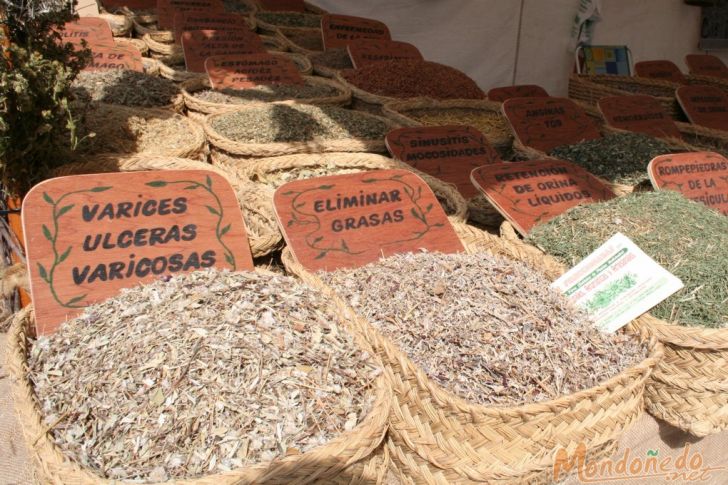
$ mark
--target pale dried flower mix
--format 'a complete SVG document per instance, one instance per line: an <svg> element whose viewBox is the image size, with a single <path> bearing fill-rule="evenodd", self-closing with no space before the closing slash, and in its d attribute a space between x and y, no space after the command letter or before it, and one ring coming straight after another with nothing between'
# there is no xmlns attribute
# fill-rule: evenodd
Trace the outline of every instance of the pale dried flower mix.
<svg viewBox="0 0 728 485"><path fill-rule="evenodd" d="M152 107L158 107L170 105L179 93L179 89L173 81L143 73L129 70L113 69L109 70L85 71L80 73L75 80L72 87L73 94L79 101L98 101L129 106Z"/></svg>
<svg viewBox="0 0 728 485"><path fill-rule="evenodd" d="M351 335L340 329L326 297L288 277L255 273L206 270L124 290L118 296L88 308L81 316L64 324L56 333L33 342L29 360L30 377L53 440L69 458L107 478L144 482L197 477L268 461L287 454L302 453L327 442L360 423L373 406L373 382L380 371L369 355L356 345Z"/></svg>
<svg viewBox="0 0 728 485"><path fill-rule="evenodd" d="M506 121L502 115L495 111L473 108L419 108L405 111L403 114L427 126L451 125L455 124L472 126L484 134L486 138L492 143L496 143L505 139L506 140L512 137L511 133Z"/></svg>
<svg viewBox="0 0 728 485"><path fill-rule="evenodd" d="M572 306L562 294L549 288L549 282L544 276L521 263L485 254L469 255L463 254L411 253L393 256L359 268L319 274L321 278L347 300L356 311L388 337L436 382L457 395L474 403L489 405L511 405L548 400L597 385L642 360L646 353L645 348L632 338L622 334L610 335L599 332L586 314Z"/></svg>

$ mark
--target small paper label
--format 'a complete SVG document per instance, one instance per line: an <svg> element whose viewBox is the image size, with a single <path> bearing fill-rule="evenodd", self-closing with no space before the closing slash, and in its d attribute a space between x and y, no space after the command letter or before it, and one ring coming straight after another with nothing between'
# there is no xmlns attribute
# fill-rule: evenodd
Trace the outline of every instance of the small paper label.
<svg viewBox="0 0 728 485"><path fill-rule="evenodd" d="M682 86L676 90L676 94L678 101L691 123L715 129L728 131L728 95L721 89L716 87L705 85L692 85L688 86Z"/></svg>
<svg viewBox="0 0 728 485"><path fill-rule="evenodd" d="M553 283L551 287L561 291L575 304L588 312L600 330L609 333L614 332L649 310L684 287L682 281L666 270L646 254L628 238L621 233L617 233L595 251Z"/></svg>
<svg viewBox="0 0 728 485"><path fill-rule="evenodd" d="M690 73L690 74L724 78L728 78L728 68L718 57L711 55L690 54L685 57Z"/></svg>
<svg viewBox="0 0 728 485"><path fill-rule="evenodd" d="M660 102L650 96L640 95L632 96L614 96L601 98L598 102L598 106L608 125L617 128L661 138L682 138L681 133L671 117L666 114Z"/></svg>
<svg viewBox="0 0 728 485"><path fill-rule="evenodd" d="M92 62L83 69L89 71L98 70L121 69L131 70L140 72L144 71L141 53L137 48L132 45L104 45L96 44L91 48L92 54Z"/></svg>
<svg viewBox="0 0 728 485"><path fill-rule="evenodd" d="M96 17L82 17L77 20L65 24L61 34L64 42L73 44L76 47L81 47L82 40L86 41L89 48L98 44L113 45L113 34L108 23L103 19Z"/></svg>
<svg viewBox="0 0 728 485"><path fill-rule="evenodd" d="M513 85L493 88L488 91L487 98L492 101L501 102L511 98L528 97L547 97L549 96L545 89L537 85Z"/></svg>
<svg viewBox="0 0 728 485"><path fill-rule="evenodd" d="M383 23L377 20L360 17L327 14L322 17L322 27L323 41L325 50L337 48L345 48L350 41L363 38L372 39L392 40L388 27Z"/></svg>
<svg viewBox="0 0 728 485"><path fill-rule="evenodd" d="M260 53L266 52L260 37L246 30L193 30L182 33L181 40L187 72L205 73L205 62L207 58L215 56L236 56Z"/></svg>
<svg viewBox="0 0 728 485"><path fill-rule="evenodd" d="M257 35L251 30L243 15L224 12L187 11L175 14L174 19L174 28L175 40L177 43L181 42L181 37L184 31L203 30L215 30L219 31L236 30L241 30L246 31L250 37L257 37Z"/></svg>
<svg viewBox="0 0 728 485"><path fill-rule="evenodd" d="M295 64L289 59L266 53L232 56L219 56L209 57L205 62L205 67L212 87L217 90L228 89L242 89L262 85L277 85L281 84L298 85L303 85L304 81Z"/></svg>
<svg viewBox="0 0 728 485"><path fill-rule="evenodd" d="M354 68L358 69L370 64L378 62L394 60L423 60L423 57L418 48L411 44L406 42L384 40L368 39L358 39L350 42L347 47Z"/></svg>
<svg viewBox="0 0 728 485"><path fill-rule="evenodd" d="M512 98L505 101L502 106L502 110L519 141L524 145L547 153L558 146L575 144L585 140L593 140L602 137L595 125L585 112L569 99L565 98L540 97L530 98Z"/></svg>
<svg viewBox="0 0 728 485"><path fill-rule="evenodd" d="M172 30L174 27L174 16L179 13L189 11L203 11L208 13L213 12L225 12L224 6L221 0L157 0L158 25L160 29Z"/></svg>
<svg viewBox="0 0 728 485"><path fill-rule="evenodd" d="M684 84L685 80L684 76L677 66L673 62L665 60L657 60L653 61L647 61L637 62L635 65L635 72L637 76L668 81L680 84Z"/></svg>
<svg viewBox="0 0 728 485"><path fill-rule="evenodd" d="M691 153L669 154L656 157L650 163L648 167L648 173L653 186L657 189L665 189L678 191L688 198L706 205L719 211L728 216L728 160L719 154L711 152L693 152Z"/></svg>

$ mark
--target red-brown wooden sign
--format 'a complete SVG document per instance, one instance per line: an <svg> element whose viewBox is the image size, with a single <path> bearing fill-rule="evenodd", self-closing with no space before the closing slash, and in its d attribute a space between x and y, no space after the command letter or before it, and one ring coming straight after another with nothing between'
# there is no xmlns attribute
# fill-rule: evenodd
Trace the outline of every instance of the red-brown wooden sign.
<svg viewBox="0 0 728 485"><path fill-rule="evenodd" d="M387 26L383 23L377 20L360 17L327 14L322 17L322 28L324 49L344 48L352 40L365 38L374 39L391 40L390 32Z"/></svg>
<svg viewBox="0 0 728 485"><path fill-rule="evenodd" d="M205 68L208 74L213 89L242 89L262 85L275 85L280 84L303 85L304 81L295 64L289 59L267 53L230 56L217 56L209 57L205 62Z"/></svg>
<svg viewBox="0 0 728 485"><path fill-rule="evenodd" d="M397 41L372 39L358 39L350 42L347 47L353 66L357 69L375 62L394 60L405 60L409 59L420 60L424 59L418 48L410 43Z"/></svg>
<svg viewBox="0 0 728 485"><path fill-rule="evenodd" d="M655 189L675 190L692 200L700 202L719 211L728 216L728 160L719 154L712 152L694 152L686 153L663 155L653 158L648 167L649 177Z"/></svg>
<svg viewBox="0 0 728 485"><path fill-rule="evenodd" d="M685 56L685 60L691 75L701 75L722 78L728 78L728 67L717 57L712 55L690 54Z"/></svg>
<svg viewBox="0 0 728 485"><path fill-rule="evenodd" d="M305 4L303 0L259 0L262 10L269 11L282 11L305 12L306 10Z"/></svg>
<svg viewBox="0 0 728 485"><path fill-rule="evenodd" d="M141 53L137 48L132 45L118 45L114 44L108 45L94 44L91 49L92 53L92 62L83 69L86 70L96 70L123 69L144 72Z"/></svg>
<svg viewBox="0 0 728 485"><path fill-rule="evenodd" d="M102 3L105 9L109 11L125 7L132 10L146 10L150 11L156 9L157 5L157 0L102 0Z"/></svg>
<svg viewBox="0 0 728 485"><path fill-rule="evenodd" d="M290 182L277 189L273 198L278 221L287 243L297 260L310 271L330 271L340 268L361 266L393 254L417 251L422 249L450 253L462 251L463 247L443 210L431 190L423 180L410 171L395 169L324 177Z"/></svg>
<svg viewBox="0 0 728 485"><path fill-rule="evenodd" d="M428 174L455 185L462 196L468 199L479 193L470 181L470 174L473 169L486 164L501 162L499 155L478 130L470 126L454 125L450 126L440 126L401 128L390 131L385 138L385 143L392 156Z"/></svg>
<svg viewBox="0 0 728 485"><path fill-rule="evenodd" d="M601 98L598 102L598 106L604 118L609 126L661 138L681 138L681 133L671 117L666 114L660 102L651 96L641 95L631 95L629 96L613 96Z"/></svg>
<svg viewBox="0 0 728 485"><path fill-rule="evenodd" d="M181 36L184 31L200 30L215 30L220 31L239 30L246 31L249 37L259 37L250 28L250 26L246 23L246 19L243 15L225 12L188 11L176 13L174 17L174 30L175 40L177 43L181 42Z"/></svg>
<svg viewBox="0 0 728 485"><path fill-rule="evenodd" d="M23 225L38 335L51 333L64 321L81 313L86 306L117 294L120 289L151 281L162 276L212 267L251 271L253 265L242 215L233 189L224 178L209 170L97 174L63 177L48 180L34 187L25 198L23 204Z"/></svg>
<svg viewBox="0 0 728 485"><path fill-rule="evenodd" d="M634 67L636 75L640 77L670 81L675 83L684 84L686 80L683 74L677 66L673 62L666 60L655 60L651 61L643 61L635 63Z"/></svg>
<svg viewBox="0 0 728 485"><path fill-rule="evenodd" d="M502 105L502 111L510 124L515 135L522 144L544 152L548 152L559 146L573 144L586 140L599 139L601 136L595 125L585 112L572 101L566 98L542 97L533 97L529 98L512 98L505 101Z"/></svg>
<svg viewBox="0 0 728 485"><path fill-rule="evenodd" d="M221 0L157 0L157 5L158 25L160 29L170 30L174 28L174 17L177 13L189 11L202 11L207 13L216 12L225 12L223 4Z"/></svg>
<svg viewBox="0 0 728 485"><path fill-rule="evenodd" d="M511 98L526 97L547 97L549 96L545 89L537 85L514 85L512 86L503 86L490 89L487 94L487 98L492 101L501 102Z"/></svg>
<svg viewBox="0 0 728 485"><path fill-rule="evenodd" d="M721 89L716 87L705 85L691 85L689 86L682 86L676 90L676 96L680 105L687 116L691 123L720 130L728 130L728 95Z"/></svg>
<svg viewBox="0 0 728 485"><path fill-rule="evenodd" d="M472 172L471 179L489 201L522 235L526 235L534 226L545 223L575 206L586 203L608 200L614 197L613 192L604 183L584 169L570 162L546 159L521 162L506 162L479 167Z"/></svg>
<svg viewBox="0 0 728 485"><path fill-rule="evenodd" d="M245 30L194 30L183 32L181 40L187 71L205 73L205 62L208 57L219 56L236 56L267 52L259 36Z"/></svg>
<svg viewBox="0 0 728 485"><path fill-rule="evenodd" d="M96 17L82 17L77 20L66 23L61 33L64 42L73 44L76 47L80 47L83 39L87 42L89 48L97 44L113 45L113 35L108 22L103 19Z"/></svg>

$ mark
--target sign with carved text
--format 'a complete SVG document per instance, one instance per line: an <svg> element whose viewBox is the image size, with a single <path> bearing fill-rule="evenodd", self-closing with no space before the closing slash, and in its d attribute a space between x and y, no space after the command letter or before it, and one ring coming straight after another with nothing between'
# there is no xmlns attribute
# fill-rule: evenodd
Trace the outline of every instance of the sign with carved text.
<svg viewBox="0 0 728 485"><path fill-rule="evenodd" d="M125 7L132 10L146 10L148 11L156 9L157 5L157 0L102 0L102 4L107 11L111 11Z"/></svg>
<svg viewBox="0 0 728 485"><path fill-rule="evenodd" d="M180 43L183 31L202 30L215 30L219 31L234 30L242 30L247 31L249 37L259 37L250 28L243 15L226 12L189 11L176 13L174 17L174 34L176 43Z"/></svg>
<svg viewBox="0 0 728 485"><path fill-rule="evenodd" d="M205 73L205 62L207 58L215 56L235 56L259 53L265 53L266 51L259 36L247 30L193 30L182 33L181 41L186 65L186 70L190 72Z"/></svg>
<svg viewBox="0 0 728 485"><path fill-rule="evenodd" d="M676 90L676 96L681 107L691 123L702 126L715 129L728 131L728 96L721 88L705 85L692 85L688 86L682 86Z"/></svg>
<svg viewBox="0 0 728 485"><path fill-rule="evenodd" d="M660 102L651 96L641 95L632 95L628 96L613 96L601 98L598 102L599 109L608 125L616 128L649 135L660 138L682 138L681 133L671 117L666 114Z"/></svg>
<svg viewBox="0 0 728 485"><path fill-rule="evenodd" d="M174 17L177 13L189 11L202 11L207 13L216 12L225 12L224 6L221 0L157 0L157 5L158 25L160 29L172 30L174 27Z"/></svg>
<svg viewBox="0 0 728 485"><path fill-rule="evenodd" d="M636 76L648 78L668 81L680 84L685 84L686 80L683 74L677 66L673 62L666 60L656 60L652 61L643 61L635 63L634 67Z"/></svg>
<svg viewBox="0 0 728 485"><path fill-rule="evenodd" d="M532 97L530 98L512 98L505 101L502 105L502 111L512 128L515 135L522 144L544 152L548 152L559 146L575 144L585 140L599 139L601 135L588 115L572 101L566 98L542 97Z"/></svg>
<svg viewBox="0 0 728 485"><path fill-rule="evenodd" d="M119 290L169 275L212 267L252 271L253 265L243 220L235 194L229 183L217 173L203 170L183 170L81 175L49 179L35 186L23 200L23 223L32 297L35 308L36 330L39 335L51 333L64 321L81 313L86 306L117 294Z"/></svg>
<svg viewBox="0 0 728 485"><path fill-rule="evenodd" d="M685 56L685 60L689 70L690 74L708 76L727 79L728 77L728 69L721 59L712 55L690 54Z"/></svg>
<svg viewBox="0 0 728 485"><path fill-rule="evenodd" d="M372 63L393 60L405 60L409 59L420 60L424 59L418 48L410 43L398 41L370 39L358 39L350 41L347 47L354 68L361 68Z"/></svg>
<svg viewBox="0 0 728 485"><path fill-rule="evenodd" d="M275 85L280 84L303 85L304 81L295 64L289 59L267 53L230 56L217 56L209 57L205 62L205 67L212 87L217 90L228 89L242 89L262 85Z"/></svg>
<svg viewBox="0 0 728 485"><path fill-rule="evenodd" d="M681 193L687 198L704 204L719 211L728 216L728 159L715 152L693 152L658 156L651 161L648 167L649 176L653 186L657 189L675 190Z"/></svg>
<svg viewBox="0 0 728 485"><path fill-rule="evenodd" d="M481 191L492 205L524 236L536 225L545 223L571 208L581 204L608 200L616 196L607 185L584 169L570 162L546 159L520 162L505 162L483 166L472 171L471 180Z"/></svg>
<svg viewBox="0 0 728 485"><path fill-rule="evenodd" d="M61 34L64 42L73 44L76 47L81 47L82 40L86 41L89 48L97 44L113 45L113 35L108 22L103 19L96 17L82 17L77 20L65 23Z"/></svg>
<svg viewBox="0 0 728 485"><path fill-rule="evenodd" d="M506 99L522 97L547 97L549 96L545 89L537 85L515 85L511 86L503 86L490 89L487 94L487 98L492 101L501 102L505 101Z"/></svg>
<svg viewBox="0 0 728 485"><path fill-rule="evenodd" d="M437 126L402 128L390 131L385 138L386 146L393 157L413 166L419 170L456 186L463 197L469 199L479 193L470 180L470 174L473 169L486 164L501 162L499 155L478 130L470 126L453 125L451 126Z"/></svg>
<svg viewBox="0 0 728 485"><path fill-rule="evenodd" d="M350 41L363 38L370 39L374 39L391 40L390 32L387 26L382 22L372 19L351 16L326 14L322 16L321 26L322 26L323 41L325 50L339 48L345 48Z"/></svg>
<svg viewBox="0 0 728 485"><path fill-rule="evenodd" d="M361 266L393 254L417 251L422 249L450 253L462 251L463 247L442 208L428 185L412 171L395 169L330 176L290 182L278 188L273 198L278 221L287 243L297 260L310 271L330 271L340 268Z"/></svg>
<svg viewBox="0 0 728 485"><path fill-rule="evenodd" d="M83 69L88 71L95 70L122 69L144 72L141 53L134 45L121 45L113 44L108 45L94 44L91 49L92 55L92 61Z"/></svg>
<svg viewBox="0 0 728 485"><path fill-rule="evenodd" d="M302 12L306 12L305 4L303 0L259 0L262 10L269 11L281 11Z"/></svg>

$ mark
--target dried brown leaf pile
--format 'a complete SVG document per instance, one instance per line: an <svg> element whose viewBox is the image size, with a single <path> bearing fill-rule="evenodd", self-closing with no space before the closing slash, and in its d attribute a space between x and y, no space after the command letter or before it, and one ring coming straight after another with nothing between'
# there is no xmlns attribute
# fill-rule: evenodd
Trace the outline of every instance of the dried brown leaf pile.
<svg viewBox="0 0 728 485"><path fill-rule="evenodd" d="M642 360L647 353L640 344L625 335L608 335L599 332L585 313L573 307L563 295L550 289L546 277L522 264L486 254L470 255L460 254L412 253L394 256L363 267L320 274L324 281L345 297L356 310L398 346L439 385L472 402L482 404L511 405L548 400L597 385Z"/></svg>
<svg viewBox="0 0 728 485"><path fill-rule="evenodd" d="M146 481L162 481L174 478L190 478L267 461L286 454L305 452L354 427L368 413L372 403L371 382L380 371L367 353L357 347L350 335L340 330L324 296L285 276L207 271L178 276L124 291L118 296L88 308L83 315L63 325L56 334L36 340L30 356L30 375L47 424L57 423L52 430L53 441L70 457L107 478Z"/></svg>

